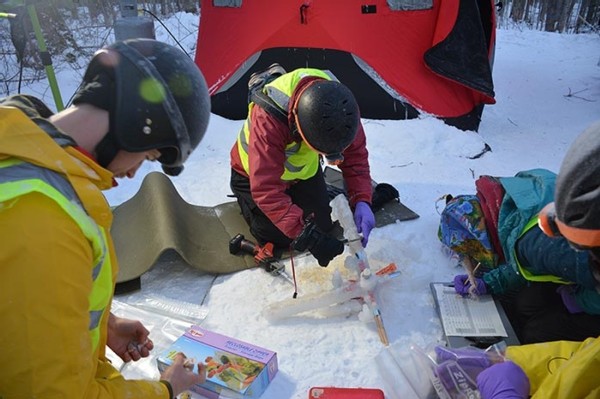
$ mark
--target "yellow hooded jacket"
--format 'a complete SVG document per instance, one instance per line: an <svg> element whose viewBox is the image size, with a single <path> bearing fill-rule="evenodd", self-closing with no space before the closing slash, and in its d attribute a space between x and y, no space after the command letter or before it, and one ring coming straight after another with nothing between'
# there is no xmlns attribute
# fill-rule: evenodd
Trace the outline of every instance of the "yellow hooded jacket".
<svg viewBox="0 0 600 399"><path fill-rule="evenodd" d="M564 398L573 399L600 399L600 338L591 338L581 342L560 341L507 347L507 357L516 363L524 370L530 381L531 397L535 399L560 399Z"/></svg>
<svg viewBox="0 0 600 399"><path fill-rule="evenodd" d="M112 174L71 146L60 147L56 142L69 140L35 112L29 99L21 96L17 101L0 103L0 165L0 184L4 189L0 196L0 314L3 321L0 333L0 398L168 398L169 394L165 385L157 381L127 380L105 359L107 324L117 270L117 262L109 232L113 214L100 190L112 188ZM27 188L28 182L16 181L21 191L25 186L25 193L5 200L8 190L1 182L11 180L10 172L15 164L38 173L49 183L57 175L56 185L71 186L76 200L61 203L57 198L64 198L59 193L52 195ZM105 283L98 287L94 280L95 266L104 277ZM98 268L99 242L107 259L100 259L100 264L113 267ZM98 301L98 327L94 330L94 300ZM96 233L94 241L86 230L84 226L92 226ZM67 209L80 209L79 217L75 217Z"/></svg>

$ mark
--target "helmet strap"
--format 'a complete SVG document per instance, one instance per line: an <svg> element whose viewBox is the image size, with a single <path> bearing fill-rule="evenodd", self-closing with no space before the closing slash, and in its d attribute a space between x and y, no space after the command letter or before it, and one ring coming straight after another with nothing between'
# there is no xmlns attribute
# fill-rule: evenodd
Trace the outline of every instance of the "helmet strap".
<svg viewBox="0 0 600 399"><path fill-rule="evenodd" d="M297 125L295 121L293 120L289 123L289 127L292 137L295 141L301 141L304 139L303 138L300 133Z"/></svg>
<svg viewBox="0 0 600 399"><path fill-rule="evenodd" d="M299 100L309 86L310 87L313 83L319 80L313 80L301 88L300 92L297 94L291 110L292 116L292 123L291 127L292 133L295 137L299 137L301 139L306 143L307 143L310 148L318 152L306 139L302 131L301 126L299 122L297 109L298 109Z"/></svg>
<svg viewBox="0 0 600 399"><path fill-rule="evenodd" d="M104 168L107 168L108 166L116 156L119 150L116 139L113 129L110 129L109 131L97 145L95 149L96 157L98 164Z"/></svg>
<svg viewBox="0 0 600 399"><path fill-rule="evenodd" d="M344 160L344 157L342 153L336 153L332 154L325 154L324 156L328 164L332 166L338 166L342 164Z"/></svg>
<svg viewBox="0 0 600 399"><path fill-rule="evenodd" d="M86 74L86 79L73 98L73 104L77 105L82 103L89 104L109 112L109 131L96 146L95 151L97 163L105 168L112 162L119 150L116 140L116 135L114 132L114 103L113 99L115 91L114 88L114 73L111 69L98 67L91 72L89 77Z"/></svg>

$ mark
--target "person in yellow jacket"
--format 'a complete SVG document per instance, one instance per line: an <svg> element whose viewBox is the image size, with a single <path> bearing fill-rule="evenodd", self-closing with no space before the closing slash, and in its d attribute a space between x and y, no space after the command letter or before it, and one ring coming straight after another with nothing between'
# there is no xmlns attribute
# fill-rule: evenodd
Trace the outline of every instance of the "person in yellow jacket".
<svg viewBox="0 0 600 399"><path fill-rule="evenodd" d="M115 186L113 177L133 177L144 160L158 160L167 174L176 175L205 134L210 114L208 90L202 74L187 55L172 46L149 39L134 39L115 43L97 52L91 61L71 106L55 115L35 97L19 95L0 100L0 314L3 321L0 330L0 398L171 398L195 384L205 382L205 365L185 365L185 354L178 354L175 363L161 375L161 380L126 380L104 355L107 346L126 362L148 356L153 347L148 331L141 322L117 317L109 312L118 268L110 232L112 212L101 191Z"/></svg>
<svg viewBox="0 0 600 399"><path fill-rule="evenodd" d="M570 399L585 398L600 398L600 381L598 377L600 370L600 336L580 342L559 341L508 347L505 355L510 361L496 364L486 369L478 375L477 382L482 399L533 398L566 398ZM589 127L572 143L563 160L556 182L555 200L540 211L539 220L540 227L548 236L555 237L562 236L576 249L588 252L590 259L590 266L600 288L600 122L596 122Z"/></svg>

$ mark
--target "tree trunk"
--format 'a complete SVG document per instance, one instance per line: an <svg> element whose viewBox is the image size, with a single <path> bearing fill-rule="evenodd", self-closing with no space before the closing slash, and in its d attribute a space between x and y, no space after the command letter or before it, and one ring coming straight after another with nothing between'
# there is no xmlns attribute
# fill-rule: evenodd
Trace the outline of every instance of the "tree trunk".
<svg viewBox="0 0 600 399"><path fill-rule="evenodd" d="M561 11L560 16L558 23L558 31L562 33L568 31L570 28L570 23L571 17L575 3L575 0L565 0L565 3Z"/></svg>
<svg viewBox="0 0 600 399"><path fill-rule="evenodd" d="M521 22L523 21L524 11L525 10L526 0L513 0L510 18L515 22Z"/></svg>
<svg viewBox="0 0 600 399"><path fill-rule="evenodd" d="M539 7L538 5L539 11L537 18L536 29L544 30L544 22L546 19L548 4L547 5L547 0L541 0Z"/></svg>
<svg viewBox="0 0 600 399"><path fill-rule="evenodd" d="M546 10L544 30L548 32L556 32L557 30L559 15L559 10L562 8L563 2L562 0L557 0L555 1L550 1L546 6Z"/></svg>
<svg viewBox="0 0 600 399"><path fill-rule="evenodd" d="M524 8L524 13L523 17L524 21L528 24L533 24L534 21L532 19L531 14L530 16L531 2L534 0L526 0Z"/></svg>
<svg viewBox="0 0 600 399"><path fill-rule="evenodd" d="M585 20L597 29L600 27L600 0L591 0L588 8L586 14Z"/></svg>

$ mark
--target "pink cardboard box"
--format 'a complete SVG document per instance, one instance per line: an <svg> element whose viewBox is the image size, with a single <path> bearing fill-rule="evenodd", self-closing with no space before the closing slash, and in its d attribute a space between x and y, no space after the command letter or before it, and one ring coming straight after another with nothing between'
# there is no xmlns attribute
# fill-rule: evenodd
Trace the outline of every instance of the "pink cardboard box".
<svg viewBox="0 0 600 399"><path fill-rule="evenodd" d="M203 362L207 365L207 378L204 384L194 386L192 390L210 399L217 399L220 395L233 398L259 398L278 371L277 356L275 352L239 340L206 330L199 326L192 326L165 351L157 359L158 367L161 372L171 364L176 353L182 352L189 358L194 359L194 363Z"/></svg>

